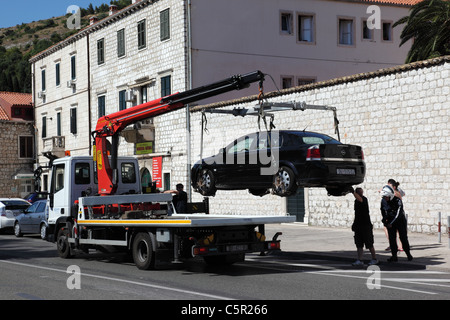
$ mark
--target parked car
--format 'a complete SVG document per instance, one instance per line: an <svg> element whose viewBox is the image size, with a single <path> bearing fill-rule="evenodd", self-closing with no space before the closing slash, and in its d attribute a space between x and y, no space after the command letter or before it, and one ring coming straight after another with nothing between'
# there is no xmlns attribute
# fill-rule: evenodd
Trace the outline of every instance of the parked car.
<svg viewBox="0 0 450 320"><path fill-rule="evenodd" d="M203 159L195 164L192 169L192 185L195 191L205 196L214 196L217 190L237 190L248 189L251 194L261 196L271 192L276 195L284 197L294 195L299 187L322 187L327 189L329 195L340 196L347 194L352 186L360 184L364 181L366 170L363 151L360 146L344 144L326 135L318 133L301 131L272 131L249 134L236 140L223 149L215 156Z"/></svg>
<svg viewBox="0 0 450 320"><path fill-rule="evenodd" d="M42 239L47 239L48 219L48 200L38 200L26 209L21 214L16 217L14 224L14 233L16 237L20 237L24 234L40 234Z"/></svg>
<svg viewBox="0 0 450 320"><path fill-rule="evenodd" d="M28 201L18 198L0 198L0 232L7 228L11 228L14 226L14 222L17 216L23 213L23 210L27 209L31 205Z"/></svg>
<svg viewBox="0 0 450 320"><path fill-rule="evenodd" d="M30 194L25 197L24 196L24 200L26 200L31 203L33 203L39 200L43 200L47 199L48 195L48 193L39 192L35 192Z"/></svg>

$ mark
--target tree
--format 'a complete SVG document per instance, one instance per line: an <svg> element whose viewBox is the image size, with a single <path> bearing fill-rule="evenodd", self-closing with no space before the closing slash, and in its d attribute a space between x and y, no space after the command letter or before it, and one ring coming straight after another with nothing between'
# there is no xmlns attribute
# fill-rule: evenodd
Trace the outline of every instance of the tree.
<svg viewBox="0 0 450 320"><path fill-rule="evenodd" d="M394 23L393 27L404 24L406 24L400 36L401 40L400 47L411 39L413 43L406 59L406 63L423 60L450 54L450 2L445 0L424 0L413 6L410 10L409 16L404 17Z"/></svg>

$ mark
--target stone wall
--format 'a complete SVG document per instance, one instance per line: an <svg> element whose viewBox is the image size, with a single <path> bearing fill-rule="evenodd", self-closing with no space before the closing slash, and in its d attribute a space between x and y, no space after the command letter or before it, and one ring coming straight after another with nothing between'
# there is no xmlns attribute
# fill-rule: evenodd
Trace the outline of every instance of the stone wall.
<svg viewBox="0 0 450 320"><path fill-rule="evenodd" d="M438 212L442 212L443 220L450 214L450 122L450 56L441 58L318 83L266 94L269 101L277 102L304 101L309 104L333 106L337 108L342 142L360 145L364 148L367 171L366 180L361 186L369 200L372 220L376 228L381 228L379 204L380 200L379 191L389 178L399 181L406 194L404 201L410 230L420 232L437 232ZM351 226L354 217L353 206L354 199L352 195L341 197L329 197L324 189L309 188L305 192L307 221L312 225L323 226ZM245 191L219 191L216 197L211 200L211 208L215 213L256 214L286 214L286 200L269 195L262 198L252 196ZM228 115L207 114L209 133L204 135L204 157L216 154L218 150L242 135L258 131L257 117L238 118ZM332 112L307 110L278 112L275 117L276 129L304 129L324 133L335 137ZM191 121L192 131L192 150L193 160L198 160L200 151L201 127L201 109L216 108L253 107L258 103L255 96L232 101L193 108ZM194 200L200 199L199 195L194 194Z"/></svg>
<svg viewBox="0 0 450 320"><path fill-rule="evenodd" d="M0 121L0 197L21 197L24 191L21 188L22 180L15 180L14 177L17 173L31 173L33 170L33 158L21 159L19 156L19 136L34 136L34 131L33 124L29 122Z"/></svg>

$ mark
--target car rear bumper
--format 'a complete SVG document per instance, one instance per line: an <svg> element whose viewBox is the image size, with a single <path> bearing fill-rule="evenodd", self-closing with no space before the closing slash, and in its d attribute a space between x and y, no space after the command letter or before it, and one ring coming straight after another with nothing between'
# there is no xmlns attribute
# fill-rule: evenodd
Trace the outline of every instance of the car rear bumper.
<svg viewBox="0 0 450 320"><path fill-rule="evenodd" d="M315 163L310 163L306 165L303 170L299 170L298 185L306 187L312 187L343 186L357 185L362 183L365 178L365 170L366 172L365 164L360 162L352 164L340 163L329 163L317 162Z"/></svg>

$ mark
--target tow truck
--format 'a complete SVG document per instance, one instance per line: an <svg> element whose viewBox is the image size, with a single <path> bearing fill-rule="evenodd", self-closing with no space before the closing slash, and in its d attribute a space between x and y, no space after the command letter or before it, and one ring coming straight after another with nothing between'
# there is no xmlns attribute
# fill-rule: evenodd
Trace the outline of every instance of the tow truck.
<svg viewBox="0 0 450 320"><path fill-rule="evenodd" d="M154 269L172 263L178 263L193 257L203 257L206 263L215 264L230 264L245 259L245 254L254 252L261 253L280 249L279 233L275 234L272 239L266 239L264 224L277 224L294 222L296 217L284 216L258 216L216 215L205 212L190 213L176 212L172 202L174 195L164 193L144 194L138 177L139 169L137 159L133 157L118 157L118 145L120 132L133 123L183 108L190 103L231 91L249 87L251 83L264 81L264 75L260 70L242 75L236 75L222 81L159 99L105 116L99 119L95 130L91 133L94 140L93 157L67 157L56 159L51 158L48 166L51 176L49 199L49 241L56 242L59 257L67 259L81 252L88 253L92 249L113 249L130 253L137 268L144 270ZM109 153L107 140L110 136L112 141Z"/></svg>

